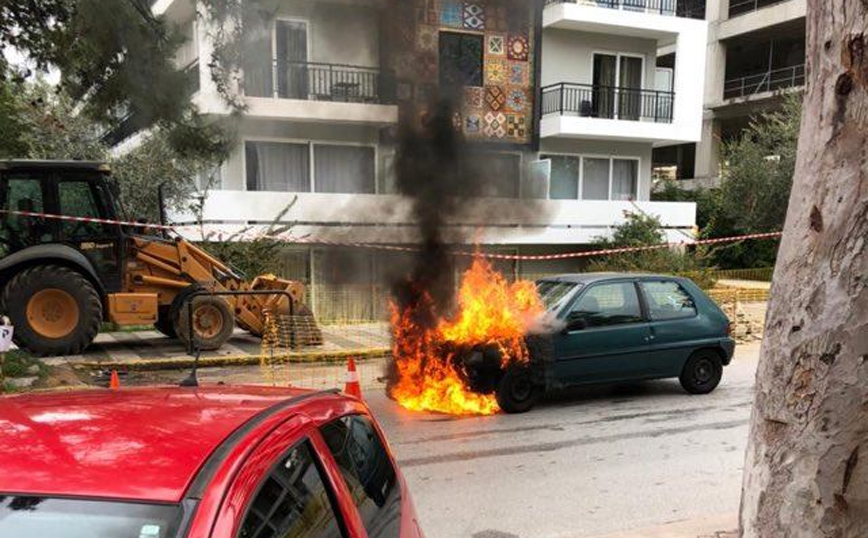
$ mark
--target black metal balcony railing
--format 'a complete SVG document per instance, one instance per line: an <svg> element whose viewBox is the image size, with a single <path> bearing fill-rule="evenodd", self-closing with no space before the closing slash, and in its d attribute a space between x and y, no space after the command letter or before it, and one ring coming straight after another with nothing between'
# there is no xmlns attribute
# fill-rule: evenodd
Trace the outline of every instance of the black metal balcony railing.
<svg viewBox="0 0 868 538"><path fill-rule="evenodd" d="M689 18L705 18L705 0L545 0L546 6L568 3L629 11L651 13Z"/></svg>
<svg viewBox="0 0 868 538"><path fill-rule="evenodd" d="M395 78L390 72L374 68L350 65L307 62L276 62L270 67L245 67L245 92L247 96L258 97L379 104L392 104L395 99Z"/></svg>
<svg viewBox="0 0 868 538"><path fill-rule="evenodd" d="M728 14L730 18L740 15L756 11L762 8L787 1L788 0L732 0L729 6L729 10Z"/></svg>
<svg viewBox="0 0 868 538"><path fill-rule="evenodd" d="M805 64L801 64L730 79L724 82L724 99L730 99L746 97L762 93L804 86L805 82Z"/></svg>
<svg viewBox="0 0 868 538"><path fill-rule="evenodd" d="M560 115L622 120L629 121L651 121L670 124L673 120L675 94L672 92L582 84L560 83L542 88L542 115L556 114Z"/></svg>

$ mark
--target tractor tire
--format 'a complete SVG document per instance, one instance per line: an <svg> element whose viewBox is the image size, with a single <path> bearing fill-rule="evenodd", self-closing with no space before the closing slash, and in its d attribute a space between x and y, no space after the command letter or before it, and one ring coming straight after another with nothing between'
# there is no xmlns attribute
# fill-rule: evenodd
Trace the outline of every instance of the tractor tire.
<svg viewBox="0 0 868 538"><path fill-rule="evenodd" d="M81 274L67 267L52 265L43 265L24 270L11 279L3 291L2 298L3 308L15 327L14 340L17 345L39 356L77 355L86 349L98 334L103 317L103 307L99 294L90 281Z"/></svg>
<svg viewBox="0 0 868 538"><path fill-rule="evenodd" d="M170 307L160 307L157 320L154 324L155 329L167 337L172 339L177 338L177 335L173 313L173 309Z"/></svg>
<svg viewBox="0 0 868 538"><path fill-rule="evenodd" d="M221 298L214 296L200 296L193 299L193 323L194 331L193 338L200 350L211 351L218 349L232 336L235 326L234 316L228 304ZM188 326L188 311L190 307L190 302L186 302L183 307L178 310L175 321L175 331L179 339L186 343L190 341L191 332Z"/></svg>

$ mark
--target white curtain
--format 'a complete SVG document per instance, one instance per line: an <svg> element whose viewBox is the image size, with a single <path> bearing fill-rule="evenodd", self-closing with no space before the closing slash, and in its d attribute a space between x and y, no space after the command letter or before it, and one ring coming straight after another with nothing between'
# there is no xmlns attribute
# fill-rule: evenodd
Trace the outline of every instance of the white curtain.
<svg viewBox="0 0 868 538"><path fill-rule="evenodd" d="M609 159L589 158L583 159L583 180L582 199L587 200L609 200L609 174L610 163Z"/></svg>
<svg viewBox="0 0 868 538"><path fill-rule="evenodd" d="M615 159L613 163L612 196L613 200L637 200L638 170L638 162L635 160L629 160Z"/></svg>
<svg viewBox="0 0 868 538"><path fill-rule="evenodd" d="M248 142L246 146L247 188L252 191L303 192L310 192L310 177L309 146L305 144L275 143L268 142Z"/></svg>
<svg viewBox="0 0 868 538"><path fill-rule="evenodd" d="M324 145L315 145L314 149L315 159L315 191L322 193L341 193L374 194L376 181L375 172L375 148L367 147Z"/></svg>

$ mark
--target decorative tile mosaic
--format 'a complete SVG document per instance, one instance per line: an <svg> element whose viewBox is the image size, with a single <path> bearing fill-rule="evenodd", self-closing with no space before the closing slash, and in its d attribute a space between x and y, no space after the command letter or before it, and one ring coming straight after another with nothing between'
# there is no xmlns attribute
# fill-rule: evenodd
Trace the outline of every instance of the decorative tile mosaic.
<svg viewBox="0 0 868 538"><path fill-rule="evenodd" d="M507 83L507 66L503 60L495 59L488 59L485 63L485 85L497 85Z"/></svg>
<svg viewBox="0 0 868 538"><path fill-rule="evenodd" d="M508 82L513 85L522 86L529 86L530 82L530 75L529 64L525 62L520 62L510 61L508 65Z"/></svg>
<svg viewBox="0 0 868 538"><path fill-rule="evenodd" d="M502 88L498 86L486 86L485 91L485 97L484 95L485 102L491 110L496 112L502 109L506 103L506 96Z"/></svg>
<svg viewBox="0 0 868 538"><path fill-rule="evenodd" d="M463 118L461 112L455 111L452 118L453 128L457 131L462 131L463 125Z"/></svg>
<svg viewBox="0 0 868 538"><path fill-rule="evenodd" d="M507 119L506 128L507 136L514 138L524 138L527 134L526 116L517 114L515 115L508 115Z"/></svg>
<svg viewBox="0 0 868 538"><path fill-rule="evenodd" d="M463 3L459 0L441 0L440 23L443 26L454 28L462 28L464 23L463 10Z"/></svg>
<svg viewBox="0 0 868 538"><path fill-rule="evenodd" d="M518 87L507 88L505 110L518 113L523 113L529 106L527 94L524 88Z"/></svg>
<svg viewBox="0 0 868 538"><path fill-rule="evenodd" d="M484 116L484 126L483 130L485 135L491 138L504 138L507 132L506 125L506 117L503 113L489 112Z"/></svg>
<svg viewBox="0 0 868 538"><path fill-rule="evenodd" d="M527 61L529 57L529 43L527 35L518 35L510 34L508 41L508 59L516 61Z"/></svg>
<svg viewBox="0 0 868 538"><path fill-rule="evenodd" d="M464 92L464 103L467 109L481 110L484 106L484 96L485 90L481 87L474 87L465 87Z"/></svg>
<svg viewBox="0 0 868 538"><path fill-rule="evenodd" d="M418 28L416 36L416 42L417 50L424 52L436 52L438 48L438 30L434 27L422 25Z"/></svg>
<svg viewBox="0 0 868 538"><path fill-rule="evenodd" d="M465 1L463 7L463 26L465 29L476 30L480 31L485 30L485 11L483 7L479 2L469 1Z"/></svg>
<svg viewBox="0 0 868 538"><path fill-rule="evenodd" d="M417 57L417 70L420 80L427 82L433 82L437 80L439 76L439 62L437 54L433 52L422 52Z"/></svg>
<svg viewBox="0 0 868 538"><path fill-rule="evenodd" d="M486 37L486 54L490 56L503 56L506 51L506 37L502 34L488 34Z"/></svg>
<svg viewBox="0 0 868 538"><path fill-rule="evenodd" d="M423 24L432 25L437 25L439 22L437 7L437 0L422 0L422 1L419 7L419 14L418 21Z"/></svg>
<svg viewBox="0 0 868 538"><path fill-rule="evenodd" d="M465 117L465 134L470 135L478 135L482 130L482 119L480 115L476 114L472 114Z"/></svg>

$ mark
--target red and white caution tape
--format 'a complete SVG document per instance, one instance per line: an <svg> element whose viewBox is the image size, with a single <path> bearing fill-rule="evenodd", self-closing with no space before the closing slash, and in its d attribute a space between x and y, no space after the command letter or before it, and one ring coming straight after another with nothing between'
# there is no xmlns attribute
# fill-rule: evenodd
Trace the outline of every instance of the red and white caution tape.
<svg viewBox="0 0 868 538"><path fill-rule="evenodd" d="M473 257L477 256L489 259L517 261L533 261L575 259L684 247L711 245L742 242L748 240L776 239L782 236L783 232L770 232L701 240L662 243L653 245L545 255L522 255L487 253L471 251L454 251L452 255ZM220 241L230 238L239 238L252 241L262 239L267 239L294 244L302 244L369 249L386 251L407 252L418 252L420 248L369 243L346 242L294 237L289 231L278 234L271 234L240 231L233 233L218 233L213 237L206 237L208 241L216 240ZM79 217L24 211L0 210L0 214L68 221L116 225L176 231L180 229L202 226L199 224L192 224L175 226L85 217Z"/></svg>

